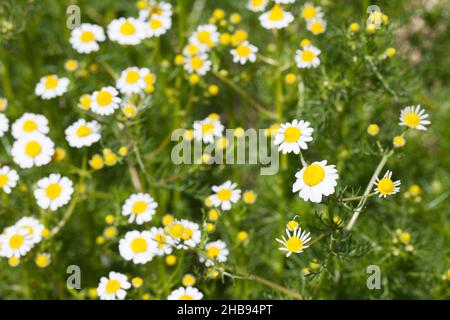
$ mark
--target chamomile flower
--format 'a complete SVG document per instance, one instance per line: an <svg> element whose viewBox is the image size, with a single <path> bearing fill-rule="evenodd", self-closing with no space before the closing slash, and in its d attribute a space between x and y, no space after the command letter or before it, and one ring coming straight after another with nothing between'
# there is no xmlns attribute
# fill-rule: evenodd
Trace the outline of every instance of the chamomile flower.
<svg viewBox="0 0 450 320"><path fill-rule="evenodd" d="M286 252L286 256L289 257L293 253L301 253L305 249L309 247L309 241L311 240L309 232L304 231L299 227L291 232L286 228L287 239L282 235L281 239L276 238L276 241L283 245L279 250Z"/></svg>
<svg viewBox="0 0 450 320"><path fill-rule="evenodd" d="M9 121L7 117L4 114L0 113L0 137L1 137L8 131L9 127Z"/></svg>
<svg viewBox="0 0 450 320"><path fill-rule="evenodd" d="M202 262L208 267L212 266L216 263L222 263L227 261L227 258L229 254L229 250L228 250L225 242L221 240L217 240L217 241L210 242L205 245L205 254L200 256L200 262Z"/></svg>
<svg viewBox="0 0 450 320"><path fill-rule="evenodd" d="M302 69L303 68L314 68L320 65L319 54L320 56L321 51L317 48L311 45L307 46L306 46L299 50L297 50L295 60L297 64L298 68Z"/></svg>
<svg viewBox="0 0 450 320"><path fill-rule="evenodd" d="M375 182L375 190L374 188L375 193L379 195L379 197L383 197L385 198L388 196L398 193L400 190L400 184L401 184L400 180L394 181L392 179L392 171L388 170L385 174L382 179L377 178Z"/></svg>
<svg viewBox="0 0 450 320"><path fill-rule="evenodd" d="M306 201L318 203L322 202L322 195L327 196L333 194L335 191L335 187L337 184L338 174L334 165L327 165L327 160L322 160L324 161L317 162L307 165L297 172L295 176L297 179L293 186L293 192L299 192L299 196Z"/></svg>
<svg viewBox="0 0 450 320"><path fill-rule="evenodd" d="M136 45L140 43L145 38L146 34L146 27L144 23L140 20L130 17L126 18L122 17L114 20L108 25L107 30L108 36L111 40L116 42L122 45Z"/></svg>
<svg viewBox="0 0 450 320"><path fill-rule="evenodd" d="M145 33L146 37L150 38L154 37L158 37L164 34L171 28L172 24L171 18L168 16L152 15L145 23Z"/></svg>
<svg viewBox="0 0 450 320"><path fill-rule="evenodd" d="M108 277L102 277L97 288L97 293L98 297L102 300L124 300L127 294L126 290L128 290L131 286L130 282L128 282L127 276L123 274L111 271Z"/></svg>
<svg viewBox="0 0 450 320"><path fill-rule="evenodd" d="M201 300L203 297L203 295L197 288L188 286L190 287L180 287L177 289L171 292L169 296L168 295L167 300Z"/></svg>
<svg viewBox="0 0 450 320"><path fill-rule="evenodd" d="M121 72L119 79L117 81L116 86L122 94L130 95L134 93L138 93L143 91L147 86L145 80L144 82L145 71L140 69L136 67L129 67Z"/></svg>
<svg viewBox="0 0 450 320"><path fill-rule="evenodd" d="M426 119L430 116L421 108L420 104L416 106L408 106L401 111L399 126L406 126L412 129L423 130L423 131L427 130L426 125L428 125L432 122Z"/></svg>
<svg viewBox="0 0 450 320"><path fill-rule="evenodd" d="M131 261L135 264L144 264L152 260L156 251L157 244L154 240L153 242L151 234L149 231L128 231L125 235L119 242L119 251L121 256L127 261Z"/></svg>
<svg viewBox="0 0 450 320"><path fill-rule="evenodd" d="M193 43L189 43L184 47L182 52L184 56L188 57L195 56L197 55L205 52L202 47L197 44Z"/></svg>
<svg viewBox="0 0 450 320"><path fill-rule="evenodd" d="M184 219L182 220L175 220L166 227L165 230L168 235L173 238L177 249L186 249L194 247L200 243L201 239L201 233L199 225L196 223Z"/></svg>
<svg viewBox="0 0 450 320"><path fill-rule="evenodd" d="M81 109L86 111L90 109L92 101L92 96L89 94L83 94L79 99L78 107Z"/></svg>
<svg viewBox="0 0 450 320"><path fill-rule="evenodd" d="M248 0L247 7L250 11L255 12L260 12L264 10L266 6L268 1L266 0Z"/></svg>
<svg viewBox="0 0 450 320"><path fill-rule="evenodd" d="M303 5L301 12L302 17L307 21L317 18L321 18L323 16L323 12L322 12L320 7L316 6L315 6L310 2L308 2Z"/></svg>
<svg viewBox="0 0 450 320"><path fill-rule="evenodd" d="M27 135L34 133L40 133L44 135L48 134L49 130L47 118L43 115L30 113L25 113L18 119L13 123L12 128L12 134L15 139L19 139Z"/></svg>
<svg viewBox="0 0 450 320"><path fill-rule="evenodd" d="M315 18L307 21L307 30L309 30L312 34L317 35L324 33L326 30L326 28L327 24L325 20L321 18Z"/></svg>
<svg viewBox="0 0 450 320"><path fill-rule="evenodd" d="M119 104L121 103L121 100L118 96L118 91L113 87L109 86L107 87L103 87L100 91L95 91L92 95L91 110L95 113L101 115L109 115L114 113L115 109L119 108Z"/></svg>
<svg viewBox="0 0 450 320"><path fill-rule="evenodd" d="M152 227L149 232L150 232L152 240L157 243L156 252L155 250L155 255L160 256L170 254L172 251L172 246L174 245L174 241L171 236L167 234L163 228Z"/></svg>
<svg viewBox="0 0 450 320"><path fill-rule="evenodd" d="M300 120L294 120L291 124L289 122L282 124L278 132L275 137L274 144L279 146L278 150L285 154L288 153L294 152L295 154L299 154L301 149L306 150L308 147L306 143L312 141L312 134L314 130L310 127L310 123L308 121Z"/></svg>
<svg viewBox="0 0 450 320"><path fill-rule="evenodd" d="M216 207L221 207L222 210L227 211L231 209L231 204L236 202L240 199L241 195L241 190L237 189L236 190L237 184L230 181L226 181L226 182L219 186L212 186L212 191L216 193L211 196L212 203Z"/></svg>
<svg viewBox="0 0 450 320"><path fill-rule="evenodd" d="M189 56L185 58L184 67L185 70L192 74L205 75L211 68L212 63L209 59L207 54L201 53L202 54L191 56Z"/></svg>
<svg viewBox="0 0 450 320"><path fill-rule="evenodd" d="M34 245L32 237L26 229L18 227L14 225L5 229L3 233L0 236L0 256L4 257L9 258L13 257L18 258L27 254L31 250Z"/></svg>
<svg viewBox="0 0 450 320"><path fill-rule="evenodd" d="M0 97L0 111L5 111L7 109L8 105L8 100L6 98Z"/></svg>
<svg viewBox="0 0 450 320"><path fill-rule="evenodd" d="M79 53L85 54L99 50L99 46L98 42L102 42L106 39L104 31L102 27L94 24L84 23L79 26L73 29L69 41L74 49Z"/></svg>
<svg viewBox="0 0 450 320"><path fill-rule="evenodd" d="M293 15L289 12L283 10L282 6L278 4L275 4L270 11L266 12L259 17L260 22L262 26L266 29L281 29L287 27L294 19Z"/></svg>
<svg viewBox="0 0 450 320"><path fill-rule="evenodd" d="M36 219L32 217L24 217L17 221L15 225L17 228L26 230L27 232L27 237L29 237L29 241L31 241L31 243L35 244L39 243L42 239L42 234L45 228L43 224L39 221Z"/></svg>
<svg viewBox="0 0 450 320"><path fill-rule="evenodd" d="M100 131L101 127L99 123L95 120L91 121L87 121L84 119L79 119L65 130L66 139L71 147L78 148L87 147L97 142L101 139Z"/></svg>
<svg viewBox="0 0 450 320"><path fill-rule="evenodd" d="M237 63L238 62L241 64L245 64L247 61L254 62L256 61L256 53L258 52L258 48L247 41L245 41L240 44L234 49L233 48L230 52L233 56L233 62Z"/></svg>
<svg viewBox="0 0 450 320"><path fill-rule="evenodd" d="M189 42L196 44L205 50L209 50L217 44L219 40L219 34L215 25L211 24L203 25L198 26L195 32L190 36Z"/></svg>
<svg viewBox="0 0 450 320"><path fill-rule="evenodd" d="M148 222L152 220L152 217L155 213L155 209L159 206L150 195L142 193L136 193L138 194L133 194L127 199L122 207L122 216L129 216L129 223L133 223L135 220L137 224L142 224Z"/></svg>
<svg viewBox="0 0 450 320"><path fill-rule="evenodd" d="M210 118L206 118L201 121L195 121L193 125L194 133L194 139L198 141L202 141L205 143L213 143L216 137L222 137L223 133L224 127L219 120L211 120Z"/></svg>
<svg viewBox="0 0 450 320"><path fill-rule="evenodd" d="M38 206L44 209L50 209L52 212L63 206L67 204L70 200L74 190L72 181L66 177L62 176L59 174L50 174L49 176L41 179L37 182L37 187L34 193Z"/></svg>
<svg viewBox="0 0 450 320"><path fill-rule="evenodd" d="M34 166L41 166L49 163L54 153L54 143L47 137L39 133L34 133L23 137L14 142L11 150L11 154L14 162L18 164L22 168L30 168Z"/></svg>
<svg viewBox="0 0 450 320"><path fill-rule="evenodd" d="M142 20L147 20L155 15L169 18L171 17L173 13L171 4L163 1L159 1L151 0L146 7L139 12L139 18Z"/></svg>
<svg viewBox="0 0 450 320"><path fill-rule="evenodd" d="M9 194L11 191L11 189L15 187L19 178L19 176L16 170L12 169L8 166L4 166L0 167L0 189L2 189L5 193Z"/></svg>
<svg viewBox="0 0 450 320"><path fill-rule="evenodd" d="M43 99L51 99L55 97L63 95L66 92L69 85L69 79L64 77L60 78L56 75L48 75L41 78L39 82L35 88L35 94Z"/></svg>

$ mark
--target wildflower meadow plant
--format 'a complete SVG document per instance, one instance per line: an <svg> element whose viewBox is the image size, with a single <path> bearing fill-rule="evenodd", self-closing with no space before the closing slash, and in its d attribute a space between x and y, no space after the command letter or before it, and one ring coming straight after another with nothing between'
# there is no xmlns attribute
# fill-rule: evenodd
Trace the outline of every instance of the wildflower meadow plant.
<svg viewBox="0 0 450 320"><path fill-rule="evenodd" d="M76 19L66 10L74 1L27 1L3 0L0 5L0 299L157 299L180 300L221 299L398 299L449 298L449 164L450 110L448 49L449 21L445 4L438 1L390 1L370 12L367 1L233 0L199 0L77 1ZM368 266L378 267L381 286L368 286ZM69 285L70 270L76 270L80 280L77 286Z"/></svg>

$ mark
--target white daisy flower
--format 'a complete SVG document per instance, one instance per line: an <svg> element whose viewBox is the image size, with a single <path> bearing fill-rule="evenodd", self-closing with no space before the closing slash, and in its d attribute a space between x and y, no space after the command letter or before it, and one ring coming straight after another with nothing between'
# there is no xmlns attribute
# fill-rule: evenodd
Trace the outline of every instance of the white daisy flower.
<svg viewBox="0 0 450 320"><path fill-rule="evenodd" d="M70 200L74 190L72 181L66 177L62 176L59 174L50 174L49 176L41 179L37 183L37 187L34 193L37 203L41 208L46 209L50 209L51 211L55 211L59 208L67 204Z"/></svg>
<svg viewBox="0 0 450 320"><path fill-rule="evenodd" d="M55 97L63 95L67 91L69 84L69 79L64 77L60 78L56 75L48 75L41 78L39 82L35 88L35 94L43 99L51 99Z"/></svg>
<svg viewBox="0 0 450 320"><path fill-rule="evenodd" d="M150 195L142 193L138 193L136 194L132 194L125 202L122 207L122 216L130 216L128 222L133 224L134 220L139 225L152 220L152 217L155 213L155 209L159 206Z"/></svg>
<svg viewBox="0 0 450 320"><path fill-rule="evenodd" d="M145 24L145 33L146 37L150 38L154 37L158 37L164 34L171 28L172 24L171 18L168 16L152 15Z"/></svg>
<svg viewBox="0 0 450 320"><path fill-rule="evenodd" d="M314 18L312 19L307 21L307 30L308 30L315 35L318 35L324 33L326 30L327 25L326 21L322 18Z"/></svg>
<svg viewBox="0 0 450 320"><path fill-rule="evenodd" d="M230 51L233 56L233 62L237 63L238 62L244 65L247 61L254 62L256 61L256 53L258 52L258 48L247 41L244 41L235 48Z"/></svg>
<svg viewBox="0 0 450 320"><path fill-rule="evenodd" d="M32 235L30 235L28 230L24 228L20 228L14 225L5 229L3 233L0 236L0 256L4 257L9 258L13 257L18 258L27 254L32 248L34 244Z"/></svg>
<svg viewBox="0 0 450 320"><path fill-rule="evenodd" d="M19 176L16 170L12 169L8 166L2 166L4 167L0 167L0 189L1 189L6 193L8 194L12 191L10 190L15 187L19 178Z"/></svg>
<svg viewBox="0 0 450 320"><path fill-rule="evenodd" d="M334 165L326 165L328 161L324 160L319 162L315 162L302 168L301 170L297 172L295 176L297 179L293 186L293 192L299 192L299 196L306 201L312 201L310 202L321 203L323 195L327 196L333 194L335 191L335 187L337 184L338 174Z"/></svg>
<svg viewBox="0 0 450 320"><path fill-rule="evenodd" d="M166 17L170 18L171 17L173 13L171 4L163 1L158 2L154 0L151 0L145 8L139 11L139 18L142 20L147 20L155 15Z"/></svg>
<svg viewBox="0 0 450 320"><path fill-rule="evenodd" d="M385 174L382 179L376 178L374 192L380 196L378 197L382 197L386 198L388 196L398 193L400 190L400 184L401 184L400 180L394 181L392 179L392 171L388 170Z"/></svg>
<svg viewBox="0 0 450 320"><path fill-rule="evenodd" d="M280 4L290 4L295 3L295 0L274 0L275 3Z"/></svg>
<svg viewBox="0 0 450 320"><path fill-rule="evenodd" d="M171 236L167 234L163 228L152 227L150 230L151 238L157 245L155 255L159 256L166 255L170 254L172 251L172 247L175 243Z"/></svg>
<svg viewBox="0 0 450 320"><path fill-rule="evenodd" d="M119 242L119 251L121 256L127 261L131 261L135 264L144 264L152 260L157 250L157 243L152 240L151 233L148 231L128 231L125 235Z"/></svg>
<svg viewBox="0 0 450 320"><path fill-rule="evenodd" d="M201 233L199 225L193 222L186 220L174 220L171 224L167 226L165 230L168 235L172 237L176 245L176 249L186 249L197 246L201 240Z"/></svg>
<svg viewBox="0 0 450 320"><path fill-rule="evenodd" d="M47 137L39 133L34 133L23 137L15 141L12 147L11 152L12 157L14 162L18 164L22 168L30 168L34 166L41 166L49 163L54 153L54 143Z"/></svg>
<svg viewBox="0 0 450 320"><path fill-rule="evenodd" d="M126 296L127 291L131 286L130 282L128 282L127 276L123 274L111 271L108 277L102 277L97 288L97 294L101 300L123 300Z"/></svg>
<svg viewBox="0 0 450 320"><path fill-rule="evenodd" d="M19 139L26 135L34 133L40 133L44 135L48 134L49 130L47 118L43 115L30 113L25 113L13 123L12 128L12 134L15 139Z"/></svg>
<svg viewBox="0 0 450 320"><path fill-rule="evenodd" d="M227 261L227 258L229 254L229 251L225 242L221 240L217 240L217 241L210 242L205 245L205 256L200 256L200 262L202 262L208 267L212 266L216 263L222 263Z"/></svg>
<svg viewBox="0 0 450 320"><path fill-rule="evenodd" d="M142 92L147 86L146 82L144 81L144 77L149 73L149 69L146 68L140 69L136 67L129 67L121 72L121 75L117 81L116 86L122 94L126 94L129 95Z"/></svg>
<svg viewBox="0 0 450 320"><path fill-rule="evenodd" d="M89 94L83 94L79 99L78 105L77 106L81 109L86 111L90 109L91 107L92 100L92 96Z"/></svg>
<svg viewBox="0 0 450 320"><path fill-rule="evenodd" d="M278 150L285 154L293 152L296 154L300 154L300 148L305 150L308 148L307 143L313 140L312 136L311 136L314 130L310 127L310 123L308 121L300 120L295 120L291 123L287 122L287 123L281 125L275 137L274 144L279 146Z"/></svg>
<svg viewBox="0 0 450 320"><path fill-rule="evenodd" d="M190 73L190 74L195 73L199 74L200 75L205 75L211 68L212 62L208 59L208 55L203 53L201 53L201 54L193 56L187 56L185 59L184 69Z"/></svg>
<svg viewBox="0 0 450 320"><path fill-rule="evenodd" d="M286 229L287 239L282 235L282 239L276 239L276 241L283 245L279 250L286 252L286 256L289 257L293 253L301 253L305 249L309 247L308 242L311 240L310 233L305 231L302 232L302 230L299 226L298 228L293 230L292 235L288 229Z"/></svg>
<svg viewBox="0 0 450 320"><path fill-rule="evenodd" d="M117 42L122 45L136 45L140 43L146 37L145 30L145 25L143 21L130 17L126 18L122 17L114 20L108 25L107 29L108 37L113 41Z"/></svg>
<svg viewBox="0 0 450 320"><path fill-rule="evenodd" d="M194 43L189 43L184 47L182 52L184 56L189 57L198 55L205 52L203 48L200 46Z"/></svg>
<svg viewBox="0 0 450 320"><path fill-rule="evenodd" d="M45 228L43 224L38 220L32 217L22 217L15 225L17 228L26 230L27 232L27 236L30 236L30 241L34 244L35 244L39 243L42 239L42 233Z"/></svg>
<svg viewBox="0 0 450 320"><path fill-rule="evenodd" d="M88 147L97 142L101 139L100 131L101 127L97 121L87 121L84 119L79 119L71 125L67 127L65 131L66 139L71 147L77 148Z"/></svg>
<svg viewBox="0 0 450 320"><path fill-rule="evenodd" d="M275 4L270 11L266 12L259 17L260 22L263 27L267 29L281 29L287 27L294 19L293 15L289 12L283 10L282 6Z"/></svg>
<svg viewBox="0 0 450 320"><path fill-rule="evenodd" d="M95 91L92 95L91 110L95 113L101 115L109 115L114 113L115 109L119 108L119 104L123 101L118 96L118 91L114 87L108 86L109 87L104 87L99 91Z"/></svg>
<svg viewBox="0 0 450 320"><path fill-rule="evenodd" d="M297 50L295 60L297 64L298 68L314 68L320 65L320 60L318 56L320 55L321 51L317 48L311 45L303 47L301 50Z"/></svg>
<svg viewBox="0 0 450 320"><path fill-rule="evenodd" d="M4 136L4 134L8 131L9 127L9 121L8 119L4 114L0 113L0 137Z"/></svg>
<svg viewBox="0 0 450 320"><path fill-rule="evenodd" d="M236 190L237 184L232 182L228 180L220 186L212 186L212 191L216 193L211 196L212 203L216 207L221 207L222 210L227 211L231 209L231 204L236 202L240 199L241 195L241 190L237 189Z"/></svg>
<svg viewBox="0 0 450 320"><path fill-rule="evenodd" d="M8 104L8 100L6 98L0 97L0 111L5 111L7 108Z"/></svg>
<svg viewBox="0 0 450 320"><path fill-rule="evenodd" d="M303 5L301 12L302 17L307 21L317 18L322 18L323 16L323 12L322 12L320 7L318 6L313 6L315 5L310 2L308 2Z"/></svg>
<svg viewBox="0 0 450 320"><path fill-rule="evenodd" d="M203 297L203 295L197 288L193 287L179 287L179 288L171 292L169 296L168 295L167 300L201 300Z"/></svg>
<svg viewBox="0 0 450 320"><path fill-rule="evenodd" d="M424 112L426 111L421 108L420 104L416 106L408 106L401 110L400 121L399 126L406 126L412 129L423 130L423 131L427 130L426 125L428 125L432 122L426 119L430 116Z"/></svg>
<svg viewBox="0 0 450 320"><path fill-rule="evenodd" d="M79 53L84 54L97 51L99 50L99 46L98 42L102 42L106 39L104 31L102 27L94 24L87 23L83 23L78 27L74 28L71 32L71 36L69 41L74 49Z"/></svg>
<svg viewBox="0 0 450 320"><path fill-rule="evenodd" d="M206 51L210 49L215 46L218 42L220 36L216 26L212 24L208 24L204 25L199 25L196 30L189 39L189 42L196 44L201 47Z"/></svg>
<svg viewBox="0 0 450 320"><path fill-rule="evenodd" d="M214 143L215 137L222 137L223 133L224 127L219 120L213 120L209 118L205 118L204 120L199 121L195 121L193 125L194 133L194 139L198 141L202 141L206 143Z"/></svg>
<svg viewBox="0 0 450 320"><path fill-rule="evenodd" d="M247 10L248 9L253 12L260 12L264 10L266 6L268 1L266 0L248 0L247 6Z"/></svg>

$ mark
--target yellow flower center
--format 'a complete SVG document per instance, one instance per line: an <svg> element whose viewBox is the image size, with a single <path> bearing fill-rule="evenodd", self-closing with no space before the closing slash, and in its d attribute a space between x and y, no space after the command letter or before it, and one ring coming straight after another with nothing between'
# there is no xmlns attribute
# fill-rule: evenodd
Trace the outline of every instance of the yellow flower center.
<svg viewBox="0 0 450 320"><path fill-rule="evenodd" d="M151 7L149 10L149 16L151 16L155 14L160 15L162 14L162 9L160 7L154 6L156 7Z"/></svg>
<svg viewBox="0 0 450 320"><path fill-rule="evenodd" d="M311 24L311 30L313 34L319 34L324 32L324 25L319 21Z"/></svg>
<svg viewBox="0 0 450 320"><path fill-rule="evenodd" d="M133 204L132 211L135 215L137 215L141 214L146 211L147 207L147 203L143 201L137 201Z"/></svg>
<svg viewBox="0 0 450 320"><path fill-rule="evenodd" d="M301 136L301 131L299 128L295 127L289 127L285 130L284 135L284 140L289 143L292 143L298 141Z"/></svg>
<svg viewBox="0 0 450 320"><path fill-rule="evenodd" d="M31 120L26 120L23 124L23 129L24 131L29 133L34 131L38 128L37 123Z"/></svg>
<svg viewBox="0 0 450 320"><path fill-rule="evenodd" d="M212 134L212 133L214 129L214 125L210 123L207 123L202 125L202 134Z"/></svg>
<svg viewBox="0 0 450 320"><path fill-rule="evenodd" d="M310 50L304 50L301 57L304 62L312 62L314 60L315 56L315 54Z"/></svg>
<svg viewBox="0 0 450 320"><path fill-rule="evenodd" d="M59 197L62 191L62 189L60 185L55 183L51 184L45 189L46 196L52 200L53 200Z"/></svg>
<svg viewBox="0 0 450 320"><path fill-rule="evenodd" d="M95 38L94 33L90 31L84 31L81 35L80 39L81 39L82 42L87 43L93 41Z"/></svg>
<svg viewBox="0 0 450 320"><path fill-rule="evenodd" d="M186 241L190 239L192 237L193 233L193 231L192 230L188 228L184 228L182 236L181 235L182 240Z"/></svg>
<svg viewBox="0 0 450 320"><path fill-rule="evenodd" d="M197 54L199 52L199 48L195 45L194 44L190 44L187 46L187 50L188 54L193 55Z"/></svg>
<svg viewBox="0 0 450 320"><path fill-rule="evenodd" d="M120 288L120 282L117 280L108 280L106 287L106 292L109 294L113 294L117 292Z"/></svg>
<svg viewBox="0 0 450 320"><path fill-rule="evenodd" d="M241 57L246 57L250 55L251 53L251 51L249 47L244 45L239 45L236 50L237 55Z"/></svg>
<svg viewBox="0 0 450 320"><path fill-rule="evenodd" d="M182 237L184 231L184 227L180 224L174 224L170 227L169 231L170 235L174 238L181 238L181 235Z"/></svg>
<svg viewBox="0 0 450 320"><path fill-rule="evenodd" d="M23 236L21 235L16 235L18 234L11 236L9 243L11 249L17 249L21 247L25 240Z"/></svg>
<svg viewBox="0 0 450 320"><path fill-rule="evenodd" d="M33 158L37 156L41 153L42 149L40 144L36 141L31 141L27 143L25 147L25 152L29 157L33 157Z"/></svg>
<svg viewBox="0 0 450 320"><path fill-rule="evenodd" d="M277 4L271 9L269 16L269 20L274 21L278 21L283 20L284 16L284 12L281 6Z"/></svg>
<svg viewBox="0 0 450 320"><path fill-rule="evenodd" d="M197 56L191 59L191 66L193 70L198 70L203 67L204 63L203 59Z"/></svg>
<svg viewBox="0 0 450 320"><path fill-rule="evenodd" d="M302 13L304 18L307 20L309 20L315 17L316 15L316 8L313 6L309 6L304 8Z"/></svg>
<svg viewBox="0 0 450 320"><path fill-rule="evenodd" d="M394 184L392 180L388 178L382 178L378 183L378 189L380 193L384 195L388 195L392 193L394 190Z"/></svg>
<svg viewBox="0 0 450 320"><path fill-rule="evenodd" d="M157 234L154 239L158 244L158 248L163 248L166 244L166 239L165 235L161 234Z"/></svg>
<svg viewBox="0 0 450 320"><path fill-rule="evenodd" d="M126 82L132 84L138 81L140 77L140 73L134 70L131 70L127 72L126 78Z"/></svg>
<svg viewBox="0 0 450 320"><path fill-rule="evenodd" d="M216 247L209 247L207 250L207 256L210 258L216 258L220 253L220 249Z"/></svg>
<svg viewBox="0 0 450 320"><path fill-rule="evenodd" d="M82 125L77 129L76 133L78 137L85 137L91 134L92 133L92 129L86 125Z"/></svg>
<svg viewBox="0 0 450 320"><path fill-rule="evenodd" d="M89 95L83 95L80 99L80 103L82 108L86 110L88 110L90 108L91 102L91 97L90 99Z"/></svg>
<svg viewBox="0 0 450 320"><path fill-rule="evenodd" d="M252 0L251 3L252 6L254 7L258 7L263 5L264 1L265 0Z"/></svg>
<svg viewBox="0 0 450 320"><path fill-rule="evenodd" d="M405 124L410 127L412 128L416 128L420 123L420 117L415 113L409 113L405 115L404 120Z"/></svg>
<svg viewBox="0 0 450 320"><path fill-rule="evenodd" d="M44 85L46 89L52 89L56 88L58 84L58 80L57 77L53 76L47 76L45 79L45 83Z"/></svg>
<svg viewBox="0 0 450 320"><path fill-rule="evenodd" d="M147 242L145 239L141 238L135 238L131 243L131 249L132 249L134 253L141 253L146 251L147 247Z"/></svg>
<svg viewBox="0 0 450 320"><path fill-rule="evenodd" d="M325 171L320 165L316 164L312 164L307 167L304 172L303 177L304 183L308 185L309 186L314 186L318 184L324 180L325 176Z"/></svg>
<svg viewBox="0 0 450 320"><path fill-rule="evenodd" d="M121 33L128 36L133 35L136 31L136 30L135 26L131 23L127 21L120 27L120 33Z"/></svg>
<svg viewBox="0 0 450 320"><path fill-rule="evenodd" d="M288 251L293 252L299 252L303 247L303 243L299 237L294 236L290 238L289 238L285 246Z"/></svg>
<svg viewBox="0 0 450 320"><path fill-rule="evenodd" d="M209 32L207 31L199 31L197 37L199 42L204 44L208 44L208 46L211 42L211 36Z"/></svg>
<svg viewBox="0 0 450 320"><path fill-rule="evenodd" d="M230 189L222 189L217 193L217 197L222 201L228 201L231 197L232 193Z"/></svg>
<svg viewBox="0 0 450 320"><path fill-rule="evenodd" d="M100 91L97 96L97 102L99 105L104 107L105 106L109 105L112 101L113 97L112 94L106 91Z"/></svg>
<svg viewBox="0 0 450 320"><path fill-rule="evenodd" d="M157 29L161 28L162 24L162 22L160 20L153 18L151 19L149 24L151 29Z"/></svg>
<svg viewBox="0 0 450 320"><path fill-rule="evenodd" d="M8 175L4 174L0 174L0 188L2 188L7 184L8 180L9 180Z"/></svg>
<svg viewBox="0 0 450 320"><path fill-rule="evenodd" d="M193 300L192 296L188 295L184 295L179 298L181 300Z"/></svg>

